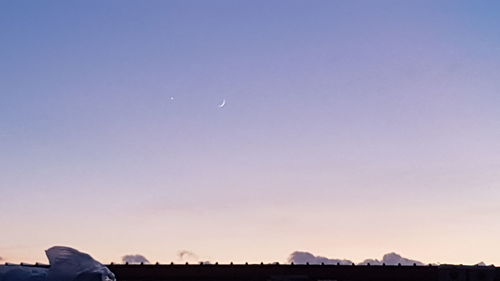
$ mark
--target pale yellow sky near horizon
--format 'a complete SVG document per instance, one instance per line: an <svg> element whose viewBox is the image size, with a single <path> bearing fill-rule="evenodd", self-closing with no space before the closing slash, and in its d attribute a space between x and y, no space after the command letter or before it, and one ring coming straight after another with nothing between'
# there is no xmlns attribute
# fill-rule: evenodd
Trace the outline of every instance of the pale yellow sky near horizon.
<svg viewBox="0 0 500 281"><path fill-rule="evenodd" d="M330 258L341 258L360 262L368 258L381 259L385 253L395 252L407 258L418 260L424 263L475 264L481 262L489 264L500 264L500 254L489 241L494 241L499 230L496 225L487 223L495 218L496 213L451 215L432 215L440 209L435 208L425 215L405 212L397 213L398 206L394 206L391 213L376 211L372 213L357 212L349 215L328 215L323 208L316 208L315 212L309 213L310 209L291 216L276 209L268 209L263 212L241 211L239 217L247 222L245 227L218 229L207 228L210 224L231 225L231 219L220 213L203 214L200 221L195 215L155 217L148 220L141 216L127 220L136 227L127 228L125 222L115 222L109 225L114 230L99 232L85 230L90 222L80 222L79 229L60 230L60 233L46 232L38 242L33 238L30 245L0 246L0 256L9 262L46 262L44 250L52 246L70 246L87 253L103 263L120 262L122 256L130 254L141 254L153 262L167 263L174 262L182 262L177 255L180 250L188 250L199 256L199 261L207 261L223 263L236 262L234 263L286 262L288 255L295 251L305 251ZM468 224L471 228L461 229L463 220L474 222ZM167 230L174 225L180 229L174 233ZM201 229L208 229L203 233L197 233L195 226ZM29 241L32 235L26 232L24 240ZM408 221L420 221L413 226L407 224ZM170 222L160 225L161 220Z"/></svg>

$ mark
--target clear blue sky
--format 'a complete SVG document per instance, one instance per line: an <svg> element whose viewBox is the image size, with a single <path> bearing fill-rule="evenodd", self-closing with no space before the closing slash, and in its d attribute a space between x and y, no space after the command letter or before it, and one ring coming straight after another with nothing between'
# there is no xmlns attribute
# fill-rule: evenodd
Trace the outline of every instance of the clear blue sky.
<svg viewBox="0 0 500 281"><path fill-rule="evenodd" d="M43 260L43 250L54 245L74 246L104 261L118 261L123 254L140 253L152 260L171 261L180 249L191 250L203 258L222 261L283 261L293 250L305 250L327 256L360 260L393 251L427 262L472 263L482 261L500 264L500 206L500 1L84 1L3 1L0 5L0 256L12 261ZM226 107L217 107L225 99Z"/></svg>

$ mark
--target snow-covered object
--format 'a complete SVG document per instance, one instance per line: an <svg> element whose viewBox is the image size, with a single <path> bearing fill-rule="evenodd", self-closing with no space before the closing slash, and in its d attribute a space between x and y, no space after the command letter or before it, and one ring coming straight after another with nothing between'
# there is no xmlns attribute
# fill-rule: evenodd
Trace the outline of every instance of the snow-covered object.
<svg viewBox="0 0 500 281"><path fill-rule="evenodd" d="M116 281L115 275L106 267L95 260L89 255L68 247L64 247L56 246L45 251L50 263L50 268L36 267L37 266L10 265L0 266L0 281Z"/></svg>
<svg viewBox="0 0 500 281"><path fill-rule="evenodd" d="M89 254L83 253L71 248L67 247L56 246L46 250L46 254L49 260L50 266L46 280L47 281L113 281L116 279L114 274L106 267L92 258Z"/></svg>

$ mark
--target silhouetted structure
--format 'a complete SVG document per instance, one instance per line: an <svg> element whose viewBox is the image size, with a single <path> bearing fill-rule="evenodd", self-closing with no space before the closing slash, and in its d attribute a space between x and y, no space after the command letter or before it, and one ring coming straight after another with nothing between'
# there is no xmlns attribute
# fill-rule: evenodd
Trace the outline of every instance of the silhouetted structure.
<svg viewBox="0 0 500 281"><path fill-rule="evenodd" d="M500 281L500 268L491 266L455 266L451 265L431 266L367 266L325 265L286 265L272 264L250 265L222 265L212 264L190 265L161 265L157 264L147 265L112 265L108 266L110 270L116 274L118 281Z"/></svg>

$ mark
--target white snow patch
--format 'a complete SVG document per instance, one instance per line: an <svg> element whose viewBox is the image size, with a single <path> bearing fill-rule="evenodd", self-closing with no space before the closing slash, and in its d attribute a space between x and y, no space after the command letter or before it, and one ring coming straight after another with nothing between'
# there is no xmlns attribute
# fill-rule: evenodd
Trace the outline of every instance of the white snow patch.
<svg viewBox="0 0 500 281"><path fill-rule="evenodd" d="M89 255L68 247L55 246L45 251L50 263L50 268L37 267L35 266L11 265L0 266L0 281L116 281L115 275L105 266L95 260Z"/></svg>

